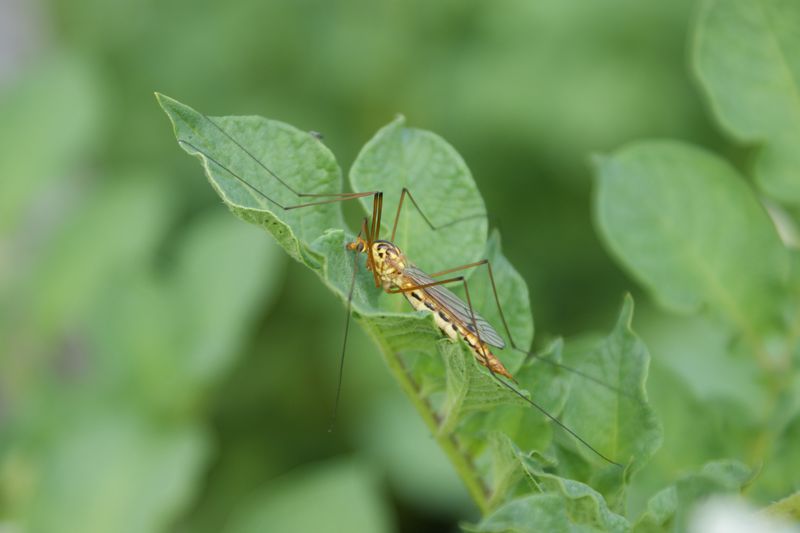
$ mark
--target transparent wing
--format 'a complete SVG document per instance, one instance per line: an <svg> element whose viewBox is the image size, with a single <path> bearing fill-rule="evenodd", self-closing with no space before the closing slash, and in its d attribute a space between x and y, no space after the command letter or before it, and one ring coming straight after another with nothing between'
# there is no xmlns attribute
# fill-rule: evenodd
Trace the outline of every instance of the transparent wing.
<svg viewBox="0 0 800 533"><path fill-rule="evenodd" d="M475 332L469 306L453 293L442 285L437 285L422 289L427 295L449 311L462 322L468 331ZM490 345L501 349L505 347L505 342L496 331L485 319L475 311L474 315L478 330L478 334L481 340ZM402 272L420 286L437 281L414 266L407 266Z"/></svg>

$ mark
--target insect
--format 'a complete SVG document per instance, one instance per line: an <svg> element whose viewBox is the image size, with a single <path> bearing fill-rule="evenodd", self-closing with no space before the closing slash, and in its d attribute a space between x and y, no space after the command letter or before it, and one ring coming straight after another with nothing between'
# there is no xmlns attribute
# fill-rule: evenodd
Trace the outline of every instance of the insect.
<svg viewBox="0 0 800 533"><path fill-rule="evenodd" d="M500 303L491 264L487 259L429 274L414 265L394 242L401 212L407 198L433 231L485 214L466 216L442 226L434 226L420 207L409 189L402 189L389 240L381 238L380 233L383 210L383 191L339 193L306 193L296 190L254 155L231 134L209 117L201 115L206 121L234 144L254 163L297 197L299 203L289 205L281 203L255 186L247 179L186 139L177 139L180 144L204 156L206 160L217 166L263 199L280 209L286 211L363 198L371 196L373 200L371 217L364 217L359 233L354 240L346 244L346 248L353 252L353 274L347 298L347 316L341 357L336 401L338 405L356 275L361 254L366 255L366 268L372 275L375 287L391 294L402 294L414 309L431 313L438 328L452 340L464 340L477 361L486 368L494 380L540 412L608 463L621 467L621 465L608 458L517 388L515 379L491 349L505 347L505 341L489 322L478 314L473 307L468 282L462 271L472 268L486 267L500 318L512 348L534 357L538 356L518 347L514 341ZM587 374L552 360L540 357L545 362L575 373L620 393L625 394ZM464 301L446 288L446 284L461 284L465 294Z"/></svg>

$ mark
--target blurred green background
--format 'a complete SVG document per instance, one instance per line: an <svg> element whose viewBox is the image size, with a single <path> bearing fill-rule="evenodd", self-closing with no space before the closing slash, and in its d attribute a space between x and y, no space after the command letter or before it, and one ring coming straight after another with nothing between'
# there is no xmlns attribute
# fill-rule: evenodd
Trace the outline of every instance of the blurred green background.
<svg viewBox="0 0 800 533"><path fill-rule="evenodd" d="M505 253L529 282L539 347L554 337L610 328L625 290L636 290L603 249L592 226L589 156L641 137L674 137L736 155L716 132L687 68L687 38L693 14L693 1L641 2L637 0L504 2L256 1L2 0L0 14L0 523L14 531L316 531L455 531L457 521L478 518L463 488L384 368L374 348L357 327L352 336L336 431L328 433L345 309L309 271L289 261L266 234L231 217L210 188L196 162L180 151L152 91L163 92L211 115L258 114L322 133L345 171L373 132L402 112L411 126L433 130L452 143L467 161L503 236ZM653 377L668 391L673 378L654 347ZM636 293L640 317L651 315L646 296ZM668 406L655 391L656 406L663 415Z"/></svg>

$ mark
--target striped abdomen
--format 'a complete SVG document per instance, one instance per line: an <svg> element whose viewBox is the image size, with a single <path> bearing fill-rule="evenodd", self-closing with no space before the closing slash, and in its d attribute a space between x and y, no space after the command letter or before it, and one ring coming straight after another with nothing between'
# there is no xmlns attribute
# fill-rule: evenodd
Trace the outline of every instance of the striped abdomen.
<svg viewBox="0 0 800 533"><path fill-rule="evenodd" d="M439 329L452 339L462 338L470 348L479 363L485 366L495 373L513 379L502 363L491 351L488 344L481 339L472 331L473 327L466 323L426 292L426 289L417 289L402 293L416 310L423 310L431 312L434 316L435 322ZM419 286L415 282L402 276L393 282L397 287L404 288Z"/></svg>

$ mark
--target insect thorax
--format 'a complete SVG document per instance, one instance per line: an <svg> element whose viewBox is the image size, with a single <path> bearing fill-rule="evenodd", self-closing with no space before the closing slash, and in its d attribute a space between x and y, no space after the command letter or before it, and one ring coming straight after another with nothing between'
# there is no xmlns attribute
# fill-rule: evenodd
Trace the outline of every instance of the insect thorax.
<svg viewBox="0 0 800 533"><path fill-rule="evenodd" d="M382 280L392 283L396 281L408 264L406 257L398 247L392 243L387 241L375 241L372 246L372 260L376 271Z"/></svg>

